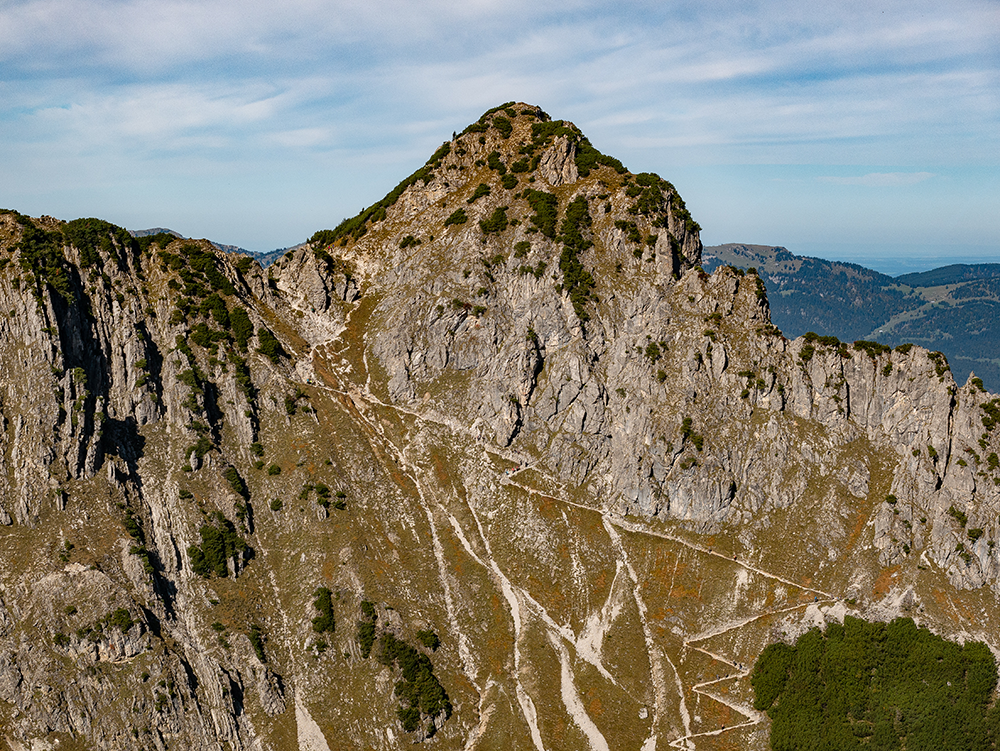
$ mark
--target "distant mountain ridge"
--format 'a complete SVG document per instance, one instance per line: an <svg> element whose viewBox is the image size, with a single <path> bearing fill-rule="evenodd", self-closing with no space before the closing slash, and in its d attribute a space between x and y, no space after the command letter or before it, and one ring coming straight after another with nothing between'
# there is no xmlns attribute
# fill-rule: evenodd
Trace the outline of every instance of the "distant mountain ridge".
<svg viewBox="0 0 1000 751"><path fill-rule="evenodd" d="M209 240L214 247L224 252L242 254L255 258L265 269L286 253L303 247L306 243L300 243L296 245L265 252L253 251L234 245L224 244ZM128 230L133 237L145 237L163 233L170 234L181 239L191 239L172 229L159 227L139 230Z"/></svg>
<svg viewBox="0 0 1000 751"><path fill-rule="evenodd" d="M987 263L985 264L954 264L922 272L909 273L895 277L896 281L914 287L923 287L953 284L971 281L978 281L1000 277L1000 264Z"/></svg>
<svg viewBox="0 0 1000 751"><path fill-rule="evenodd" d="M856 264L795 255L783 247L732 243L704 248L703 266L707 272L726 264L745 269L756 267L768 290L773 323L791 338L812 331L847 341L874 340L892 347L909 341L945 354L960 384L973 372L993 389L1000 387L1000 329L994 323L1000 314L1000 264L956 264L894 278Z"/></svg>

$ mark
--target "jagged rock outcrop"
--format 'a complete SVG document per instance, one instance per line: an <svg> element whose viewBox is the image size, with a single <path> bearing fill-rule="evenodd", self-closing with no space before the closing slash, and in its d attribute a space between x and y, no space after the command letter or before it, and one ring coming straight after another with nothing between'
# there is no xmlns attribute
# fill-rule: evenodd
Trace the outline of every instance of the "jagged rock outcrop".
<svg viewBox="0 0 1000 751"><path fill-rule="evenodd" d="M702 690L720 670L750 663L765 643L851 611L882 617L914 612L943 634L996 633L998 584L999 402L973 378L959 387L939 353L813 336L790 341L772 326L759 277L724 266L710 275L701 270L699 230L671 183L597 152L577 128L521 103L487 112L381 201L263 269L251 260L170 235L135 238L105 222L0 215L0 745L32 749L69 741L95 748L399 748L426 741L447 748L651 748L755 719L744 674L723 703Z"/></svg>

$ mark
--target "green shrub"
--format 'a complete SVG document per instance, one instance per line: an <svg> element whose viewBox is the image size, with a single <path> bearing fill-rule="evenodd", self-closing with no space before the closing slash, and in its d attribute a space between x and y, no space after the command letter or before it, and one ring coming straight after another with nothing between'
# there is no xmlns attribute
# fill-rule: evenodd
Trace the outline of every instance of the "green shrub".
<svg viewBox="0 0 1000 751"><path fill-rule="evenodd" d="M362 657L366 660L370 655L375 641L377 614L373 604L366 600L362 600L361 604L361 608L364 619L357 622L358 631L357 637Z"/></svg>
<svg viewBox="0 0 1000 751"><path fill-rule="evenodd" d="M520 241L514 245L514 258L521 259L525 257L531 249L531 244L527 241Z"/></svg>
<svg viewBox="0 0 1000 751"><path fill-rule="evenodd" d="M695 447L697 451L701 452L703 448L704 439L702 435L694 432L692 418L687 417L682 420L681 433L682 442L689 439Z"/></svg>
<svg viewBox="0 0 1000 751"><path fill-rule="evenodd" d="M528 188L522 192L522 196L529 204L535 213L530 217L530 221L542 234L551 239L555 239L558 214L558 198L553 194Z"/></svg>
<svg viewBox="0 0 1000 751"><path fill-rule="evenodd" d="M245 484L235 467L229 465L223 473L224 478L227 480L234 493L246 499L249 495Z"/></svg>
<svg viewBox="0 0 1000 751"><path fill-rule="evenodd" d="M476 188L471 196L465 201L470 205L480 198L489 195L491 191L490 186L484 183L480 183Z"/></svg>
<svg viewBox="0 0 1000 751"><path fill-rule="evenodd" d="M444 225L446 227L453 225L460 225L468 222L468 217L462 208L456 210L445 220Z"/></svg>
<svg viewBox="0 0 1000 751"><path fill-rule="evenodd" d="M250 641L256 655L261 663L266 663L267 659L264 650L264 646L266 638L260 626L254 623L247 635Z"/></svg>
<svg viewBox="0 0 1000 751"><path fill-rule="evenodd" d="M269 329L262 327L258 332L258 339L260 346L257 351L270 359L275 364L279 364L282 357L287 358L288 354L283 348L281 344Z"/></svg>
<svg viewBox="0 0 1000 751"><path fill-rule="evenodd" d="M270 509L276 512L282 510L283 506L283 501L279 498L274 498L270 503Z"/></svg>
<svg viewBox="0 0 1000 751"><path fill-rule="evenodd" d="M331 246L336 242L339 237L337 233L332 230L326 229L315 232L309 239L309 244L320 247L326 247Z"/></svg>
<svg viewBox="0 0 1000 751"><path fill-rule="evenodd" d="M503 206L496 208L488 218L479 222L480 227L483 232L487 234L501 232L507 228L508 224L506 213L508 206Z"/></svg>
<svg viewBox="0 0 1000 751"><path fill-rule="evenodd" d="M121 633L126 633L135 623L127 609L119 608L104 616L103 623L110 627L117 627Z"/></svg>
<svg viewBox="0 0 1000 751"><path fill-rule="evenodd" d="M427 648L435 652L440 645L439 636L432 630L421 630L417 632L417 639Z"/></svg>
<svg viewBox="0 0 1000 751"><path fill-rule="evenodd" d="M267 470L267 474L271 476L276 476L281 474L281 467L274 463L273 463L268 466Z"/></svg>
<svg viewBox="0 0 1000 751"><path fill-rule="evenodd" d="M332 634L335 630L335 623L333 611L331 591L325 587L320 587L314 593L314 607L318 610L320 614L312 619L312 627L315 632L320 633L328 632Z"/></svg>
<svg viewBox="0 0 1000 751"><path fill-rule="evenodd" d="M503 187L507 190L511 190L517 187L518 183L517 177L514 175L509 173L503 175L501 179L501 183Z"/></svg>
<svg viewBox="0 0 1000 751"><path fill-rule="evenodd" d="M594 298L593 289L596 285L592 275L579 260L579 255L594 244L582 234L591 226L592 222L586 198L579 196L568 205L564 219L560 228L563 248L560 258L560 270L563 274L562 288L568 293L576 314L581 323L588 321L590 316L585 309L585 303Z"/></svg>
<svg viewBox="0 0 1000 751"><path fill-rule="evenodd" d="M188 449L185 456L190 457L193 453L199 461L214 447L214 445L209 437L202 435L204 436L199 437L195 444L192 444Z"/></svg>
<svg viewBox="0 0 1000 751"><path fill-rule="evenodd" d="M383 633L379 639L379 651L377 657L382 664L389 666L397 665L402 674L402 680L397 682L394 693L401 701L399 716L409 718L425 716L434 717L443 713L446 719L452 714L452 707L447 693L433 673L433 667L429 658L406 643L389 633Z"/></svg>
<svg viewBox="0 0 1000 751"><path fill-rule="evenodd" d="M487 164L490 169L498 172L501 176L506 174L507 169L503 162L501 161L499 152L495 150L489 154L487 158Z"/></svg>
<svg viewBox="0 0 1000 751"><path fill-rule="evenodd" d="M945 356L942 352L936 351L934 352L929 352L928 357L934 365L936 375L942 380L945 373L950 372L950 367Z"/></svg>
<svg viewBox="0 0 1000 751"><path fill-rule="evenodd" d="M493 125L501 134L502 138L508 139L512 132L513 126L510 120L502 116L498 116L493 119Z"/></svg>
<svg viewBox="0 0 1000 751"><path fill-rule="evenodd" d="M990 433L1000 422L1000 399L994 399L981 404L980 409L985 413L981 419L983 426Z"/></svg>
<svg viewBox="0 0 1000 751"><path fill-rule="evenodd" d="M126 515L123 520L124 525L130 537L142 544L145 542L143 529L132 515L131 511L126 511Z"/></svg>
<svg viewBox="0 0 1000 751"><path fill-rule="evenodd" d="M860 351L864 351L872 360L876 360L879 355L891 352L891 347L877 342L860 340L854 342L854 349Z"/></svg>
<svg viewBox="0 0 1000 751"><path fill-rule="evenodd" d="M198 530L202 542L201 546L189 546L188 553L192 569L196 574L207 578L213 573L220 577L227 577L229 572L228 565L229 558L235 561L249 559L253 551L237 533L234 525L219 512L215 513L214 524L205 524Z"/></svg>
<svg viewBox="0 0 1000 751"><path fill-rule="evenodd" d="M236 307L229 313L231 328L231 332L234 339L241 351L247 351L248 343L254 332L254 328L246 311L241 307Z"/></svg>

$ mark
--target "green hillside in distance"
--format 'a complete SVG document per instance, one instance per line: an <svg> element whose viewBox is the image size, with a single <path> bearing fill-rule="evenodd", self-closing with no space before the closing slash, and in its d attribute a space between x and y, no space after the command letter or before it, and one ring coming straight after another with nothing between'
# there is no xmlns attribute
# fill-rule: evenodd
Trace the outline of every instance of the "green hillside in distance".
<svg viewBox="0 0 1000 751"><path fill-rule="evenodd" d="M706 272L726 264L745 269L756 267L767 288L773 322L790 339L812 330L821 335L833 335L845 341L872 340L892 346L910 342L945 353L957 381L963 384L973 371L992 390L1000 389L1000 328L995 324L1000 316L1000 264L957 264L894 278L856 264L795 255L781 246L734 244L705 247L702 262Z"/></svg>
<svg viewBox="0 0 1000 751"><path fill-rule="evenodd" d="M896 281L914 287L926 287L965 282L986 280L1000 277L1000 264L989 264L953 264L922 272L909 273L896 277Z"/></svg>

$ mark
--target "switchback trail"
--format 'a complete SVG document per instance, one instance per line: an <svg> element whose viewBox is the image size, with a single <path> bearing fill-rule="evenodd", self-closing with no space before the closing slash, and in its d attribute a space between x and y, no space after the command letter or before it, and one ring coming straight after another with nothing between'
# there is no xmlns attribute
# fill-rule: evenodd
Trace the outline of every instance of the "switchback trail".
<svg viewBox="0 0 1000 751"><path fill-rule="evenodd" d="M360 414L376 406L416 420L446 428L482 445L486 460L491 454L515 464L498 477L500 483L601 516L620 561L627 569L649 652L654 695L652 734L643 745L642 751L655 751L657 721L665 710L666 678L658 650L653 647L653 637L647 619L647 607L640 594L640 582L615 529L669 541L705 556L713 556L765 578L816 595L813 602L755 614L714 631L684 638L683 646L701 653L731 669L738 665L734 660L700 647L695 644L766 618L777 616L817 604L837 602L839 598L825 591L799 583L671 533L657 531L628 520L623 516L569 500L565 484L546 476L538 464L515 452L490 445L479 435L451 418L432 411L421 412L382 401L371 392L368 377L361 387L345 377L338 380L348 388L337 388L324 380L322 388L352 401ZM578 639L569 627L558 624L530 594L510 581L494 559L477 513L469 506L476 523L479 541L485 550L486 559L475 551L455 517L437 501L433 504L446 516L466 551L478 564L490 570L508 603L515 630L515 689L536 750L544 751L534 705L521 683L518 674L518 644L523 616L530 611L547 626L551 634L576 646ZM680 710L684 733L667 744L672 748L694 750L696 738L711 737L760 724L765 716L748 706L705 690L712 685L745 678L751 673L748 668L738 668L737 672L690 685L691 691L723 705L745 717L745 722L693 734L680 673L665 652L680 696ZM423 491L418 467L409 463L406 448L398 449L385 433L377 418L362 414L362 418L386 449L390 449L417 487L429 521L434 529L431 510ZM594 748L603 748L605 742L581 707L569 707L575 701L566 701L568 708ZM517 481L515 476L530 469L538 472L553 490L546 492ZM321 356L319 350L325 349L328 357L342 352L330 350L333 340L313 349L313 357ZM594 666L615 685L616 681L597 661ZM575 693L575 686L566 687L564 675L564 689ZM563 654L564 674L568 664Z"/></svg>

